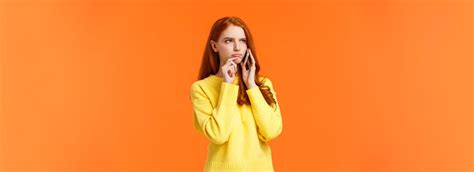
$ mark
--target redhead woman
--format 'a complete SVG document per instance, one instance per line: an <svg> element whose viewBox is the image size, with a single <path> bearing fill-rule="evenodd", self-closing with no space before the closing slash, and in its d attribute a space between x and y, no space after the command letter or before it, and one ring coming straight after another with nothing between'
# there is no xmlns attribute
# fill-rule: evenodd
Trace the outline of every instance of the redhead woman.
<svg viewBox="0 0 474 172"><path fill-rule="evenodd" d="M282 131L282 119L275 91L269 78L259 75L260 66L258 61L254 43L249 29L242 19L235 17L225 17L216 21L212 27L206 44L198 78L191 86L190 95L193 107L194 126L209 142L207 160L204 167L204 171L214 171L218 172L233 171L253 171L257 172L274 171L270 146L269 142L279 136Z"/></svg>

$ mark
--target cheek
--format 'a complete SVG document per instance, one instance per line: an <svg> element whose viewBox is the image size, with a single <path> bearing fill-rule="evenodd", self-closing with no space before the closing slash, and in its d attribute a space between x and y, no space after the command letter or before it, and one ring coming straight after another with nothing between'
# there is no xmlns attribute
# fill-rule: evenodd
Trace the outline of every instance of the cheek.
<svg viewBox="0 0 474 172"><path fill-rule="evenodd" d="M219 54L225 56L230 56L232 54L233 50L233 46L229 44L230 45L222 45L218 46Z"/></svg>
<svg viewBox="0 0 474 172"><path fill-rule="evenodd" d="M242 46L242 50L245 52L246 51L248 47L246 43L243 43Z"/></svg>

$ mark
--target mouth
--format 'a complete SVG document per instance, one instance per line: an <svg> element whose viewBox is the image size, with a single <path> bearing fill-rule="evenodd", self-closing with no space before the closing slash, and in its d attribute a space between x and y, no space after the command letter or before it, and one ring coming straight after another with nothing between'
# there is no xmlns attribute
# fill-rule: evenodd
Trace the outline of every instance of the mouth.
<svg viewBox="0 0 474 172"><path fill-rule="evenodd" d="M240 57L241 59L242 55L243 54L232 54L232 57Z"/></svg>
<svg viewBox="0 0 474 172"><path fill-rule="evenodd" d="M236 63L240 63L240 61L241 61L243 57L240 55L232 55L231 58L236 58L232 60Z"/></svg>

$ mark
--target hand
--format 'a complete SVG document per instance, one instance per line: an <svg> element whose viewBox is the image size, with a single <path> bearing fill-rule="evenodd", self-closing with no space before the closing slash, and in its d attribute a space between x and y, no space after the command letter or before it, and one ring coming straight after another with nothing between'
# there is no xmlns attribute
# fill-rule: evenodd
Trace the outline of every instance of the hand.
<svg viewBox="0 0 474 172"><path fill-rule="evenodd" d="M247 49L247 53L244 59L245 59L244 61L240 63L242 70L242 78L244 82L248 89L250 89L256 86L257 86L255 82L255 70L256 72L255 60L252 54L250 49ZM246 66L247 62L249 67L248 69Z"/></svg>
<svg viewBox="0 0 474 172"><path fill-rule="evenodd" d="M230 83L234 83L233 82L235 78L235 74L237 71L237 64L232 60L234 60L237 58L235 57L231 58L229 58L226 62L221 68L221 69L223 73L224 78L224 82Z"/></svg>

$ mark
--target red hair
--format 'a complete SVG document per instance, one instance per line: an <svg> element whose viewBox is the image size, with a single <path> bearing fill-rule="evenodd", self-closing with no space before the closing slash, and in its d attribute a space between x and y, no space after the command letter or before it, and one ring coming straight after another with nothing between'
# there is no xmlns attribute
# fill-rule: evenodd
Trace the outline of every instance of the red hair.
<svg viewBox="0 0 474 172"><path fill-rule="evenodd" d="M247 44L247 48L251 49L255 62L256 69L255 74L255 81L267 103L270 105L276 103L272 93L269 87L264 85L262 80L258 79L260 68L252 35L249 30L248 26L243 22L243 20L237 17L225 17L216 21L213 25L210 32L205 48L203 56L199 73L198 80L204 79L211 75L214 75L218 73L220 66L220 61L218 53L213 51L210 42L212 40L217 42L222 33L228 26L233 25L240 27L243 29L246 36ZM247 88L244 83L242 77L240 77L239 86L239 93L237 101L238 105L250 104L248 96L246 93ZM241 67L242 66L238 65L239 71L242 71Z"/></svg>

